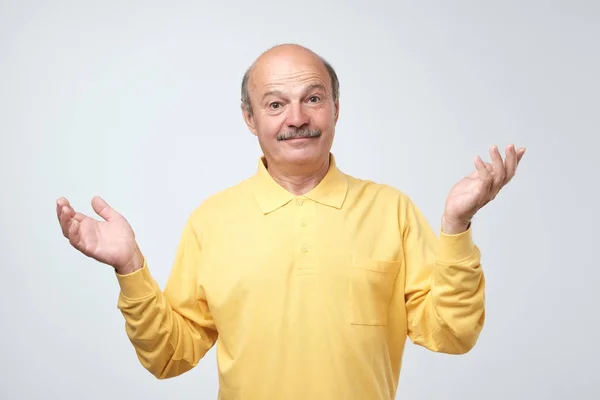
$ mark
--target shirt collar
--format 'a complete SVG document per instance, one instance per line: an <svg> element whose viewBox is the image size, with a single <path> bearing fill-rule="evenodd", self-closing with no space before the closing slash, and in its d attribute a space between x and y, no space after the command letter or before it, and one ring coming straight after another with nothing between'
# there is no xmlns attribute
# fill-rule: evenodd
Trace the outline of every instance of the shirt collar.
<svg viewBox="0 0 600 400"><path fill-rule="evenodd" d="M270 213L283 206L297 196L289 192L281 186L272 178L264 164L264 157L261 157L258 162L258 170L251 179L252 189L259 206L264 214ZM340 209L342 206L347 194L348 184L345 174L338 169L335 158L330 152L330 163L328 171L325 176L317 186L303 196L321 204Z"/></svg>

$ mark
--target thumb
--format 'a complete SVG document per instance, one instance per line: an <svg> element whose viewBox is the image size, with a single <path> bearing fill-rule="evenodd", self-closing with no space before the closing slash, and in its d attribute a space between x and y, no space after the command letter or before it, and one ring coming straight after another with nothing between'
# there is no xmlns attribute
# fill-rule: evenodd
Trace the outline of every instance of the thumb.
<svg viewBox="0 0 600 400"><path fill-rule="evenodd" d="M107 204L105 200L98 196L94 196L92 200L92 207L95 212L101 217L105 220L108 221L115 218L119 216L117 212Z"/></svg>

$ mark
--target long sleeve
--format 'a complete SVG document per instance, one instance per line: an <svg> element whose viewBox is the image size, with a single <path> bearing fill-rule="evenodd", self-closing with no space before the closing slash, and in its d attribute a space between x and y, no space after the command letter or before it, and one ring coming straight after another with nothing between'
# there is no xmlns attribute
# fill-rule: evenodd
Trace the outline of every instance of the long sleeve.
<svg viewBox="0 0 600 400"><path fill-rule="evenodd" d="M201 246L190 218L187 223L180 239L171 273L163 293L153 278L145 260L143 268L130 274L117 276L121 290L118 301L118 307L124 316L127 335L134 347L139 360L146 369L159 379L163 379L177 376L193 368L217 340L217 332L203 292L198 282L198 274Z"/></svg>
<svg viewBox="0 0 600 400"><path fill-rule="evenodd" d="M405 296L409 338L416 344L433 351L451 354L462 354L472 350L484 325L485 313L484 294L485 282L480 262L481 256L479 249L473 242L471 227L466 231L455 235L448 235L441 232L439 238L434 233L419 209L409 200L404 208L404 218L403 237L406 269L405 284Z"/></svg>

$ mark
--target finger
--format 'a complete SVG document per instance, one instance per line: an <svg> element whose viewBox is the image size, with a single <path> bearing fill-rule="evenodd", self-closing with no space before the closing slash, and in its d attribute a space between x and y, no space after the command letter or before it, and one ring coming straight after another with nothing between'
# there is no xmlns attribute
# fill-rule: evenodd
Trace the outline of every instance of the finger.
<svg viewBox="0 0 600 400"><path fill-rule="evenodd" d="M494 145L490 150L490 155L492 160L493 170L493 189L494 193L498 191L502 185L504 181L506 174L505 166L498 148Z"/></svg>
<svg viewBox="0 0 600 400"><path fill-rule="evenodd" d="M509 145L506 149L506 160L505 164L506 174L504 181L504 185L506 184L514 177L517 165L517 156L516 151L514 145Z"/></svg>
<svg viewBox="0 0 600 400"><path fill-rule="evenodd" d="M70 204L68 200L64 197L60 197L56 202L58 207L59 205L60 207L64 206L70 206Z"/></svg>
<svg viewBox="0 0 600 400"><path fill-rule="evenodd" d="M73 219L74 212L71 207L66 206L62 206L60 211L59 220L62 231L64 236L68 238L69 226L70 228L72 217Z"/></svg>
<svg viewBox="0 0 600 400"><path fill-rule="evenodd" d="M68 238L70 243L77 248L79 248L80 244L80 228L79 230L80 225L78 221L74 219L73 219L68 231Z"/></svg>
<svg viewBox="0 0 600 400"><path fill-rule="evenodd" d="M57 202L56 208L56 212L57 218L59 222L60 225L61 223L61 218L62 210L62 206Z"/></svg>
<svg viewBox="0 0 600 400"><path fill-rule="evenodd" d="M484 162L485 165L487 169L490 173L492 176L494 172L494 168L492 164L488 162Z"/></svg>
<svg viewBox="0 0 600 400"><path fill-rule="evenodd" d="M57 216L60 222L60 218L62 213L62 208L65 206L67 206L67 200L62 197L56 200L56 210Z"/></svg>
<svg viewBox="0 0 600 400"><path fill-rule="evenodd" d="M70 203L66 198L62 197L61 197L56 201L57 209L57 213L60 218L60 213L63 209L63 207L67 207L68 208L73 209L73 208Z"/></svg>
<svg viewBox="0 0 600 400"><path fill-rule="evenodd" d="M482 161L486 168L490 174L493 174L493 167L490 163ZM471 173L468 177L471 178L476 178L479 176L479 172L477 168L476 170Z"/></svg>
<svg viewBox="0 0 600 400"><path fill-rule="evenodd" d="M521 160L524 154L525 154L526 148L522 147L517 150L516 151L517 161L517 165Z"/></svg>
<svg viewBox="0 0 600 400"><path fill-rule="evenodd" d="M493 181L492 175L491 173L486 166L486 165L481 159L479 156L477 156L474 163L480 178L487 186L489 188Z"/></svg>
<svg viewBox="0 0 600 400"><path fill-rule="evenodd" d="M73 218L79 222L83 222L83 220L87 218L84 214L77 212L76 212Z"/></svg>
<svg viewBox="0 0 600 400"><path fill-rule="evenodd" d="M57 214L58 212L60 217L60 212L66 207L74 211L72 206L71 205L68 200L63 197L60 197L56 202L57 210Z"/></svg>
<svg viewBox="0 0 600 400"><path fill-rule="evenodd" d="M108 221L115 218L120 215L111 207L108 204L105 200L98 196L95 196L92 200L92 206L95 212L101 217L105 220Z"/></svg>

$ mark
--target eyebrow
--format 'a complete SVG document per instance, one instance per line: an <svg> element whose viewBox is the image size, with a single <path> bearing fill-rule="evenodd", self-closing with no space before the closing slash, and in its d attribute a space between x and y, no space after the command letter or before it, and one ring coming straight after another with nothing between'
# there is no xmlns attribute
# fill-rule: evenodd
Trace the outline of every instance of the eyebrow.
<svg viewBox="0 0 600 400"><path fill-rule="evenodd" d="M307 93L318 89L323 91L326 92L326 90L325 86L319 83L308 85L303 91L304 96ZM282 97L284 93L279 90L270 90L263 95L261 101L264 101L267 97L272 95L274 96L278 96Z"/></svg>

